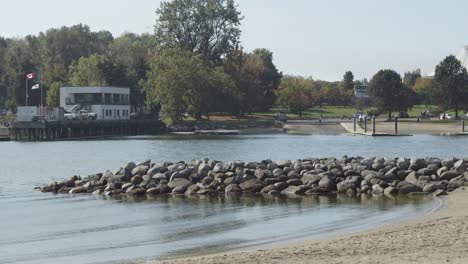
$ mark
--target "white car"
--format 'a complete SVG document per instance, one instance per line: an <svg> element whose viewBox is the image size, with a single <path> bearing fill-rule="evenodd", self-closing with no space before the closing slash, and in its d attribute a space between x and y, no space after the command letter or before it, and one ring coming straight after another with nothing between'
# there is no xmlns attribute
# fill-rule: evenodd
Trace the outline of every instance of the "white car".
<svg viewBox="0 0 468 264"><path fill-rule="evenodd" d="M455 118L451 115L452 114L447 113L444 113L440 114L440 120L451 120Z"/></svg>

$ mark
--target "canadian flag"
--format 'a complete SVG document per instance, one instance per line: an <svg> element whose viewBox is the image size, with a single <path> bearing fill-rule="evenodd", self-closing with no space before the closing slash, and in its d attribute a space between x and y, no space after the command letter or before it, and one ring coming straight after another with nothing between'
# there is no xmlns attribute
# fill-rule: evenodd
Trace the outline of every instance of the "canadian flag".
<svg viewBox="0 0 468 264"><path fill-rule="evenodd" d="M26 75L26 78L29 79L33 79L35 77L34 73L30 73Z"/></svg>

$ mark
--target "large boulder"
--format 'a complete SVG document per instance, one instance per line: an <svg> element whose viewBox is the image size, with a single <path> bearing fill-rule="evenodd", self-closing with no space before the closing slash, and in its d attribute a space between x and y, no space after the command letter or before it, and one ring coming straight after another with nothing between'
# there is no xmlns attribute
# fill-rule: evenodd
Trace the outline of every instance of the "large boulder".
<svg viewBox="0 0 468 264"><path fill-rule="evenodd" d="M228 171L229 169L229 165L221 162L220 163L216 163L213 169L214 172L216 173L220 173L220 172L224 173Z"/></svg>
<svg viewBox="0 0 468 264"><path fill-rule="evenodd" d="M287 167L291 166L292 162L289 160L281 160L276 162L277 166L284 169L286 167Z"/></svg>
<svg viewBox="0 0 468 264"><path fill-rule="evenodd" d="M242 193L242 189L240 188L238 184L229 184L225 189L225 193L228 194L237 194Z"/></svg>
<svg viewBox="0 0 468 264"><path fill-rule="evenodd" d="M261 181L257 179L252 179L244 182L239 185L243 192L248 193L256 193L260 192L263 187L263 185Z"/></svg>
<svg viewBox="0 0 468 264"><path fill-rule="evenodd" d="M81 186L80 187L76 187L71 189L69 192L71 194L87 193L88 191L89 190L85 187Z"/></svg>
<svg viewBox="0 0 468 264"><path fill-rule="evenodd" d="M340 182L335 186L337 187L337 191L341 193L345 193L350 189L354 191L356 190L356 182L352 180L345 180Z"/></svg>
<svg viewBox="0 0 468 264"><path fill-rule="evenodd" d="M318 184L322 178L322 177L319 176L315 174L310 173L306 173L302 176L301 180L303 183L304 184Z"/></svg>
<svg viewBox="0 0 468 264"><path fill-rule="evenodd" d="M140 166L136 166L131 172L132 176L138 175L142 176L146 174L147 174L148 168L149 170L148 166L144 165L138 165Z"/></svg>
<svg viewBox="0 0 468 264"><path fill-rule="evenodd" d="M328 177L324 177L319 181L318 185L321 189L322 188L329 190L336 190L336 184Z"/></svg>
<svg viewBox="0 0 468 264"><path fill-rule="evenodd" d="M406 176L405 181L410 183L415 184L418 182L418 176L416 172L414 171L412 171Z"/></svg>
<svg viewBox="0 0 468 264"><path fill-rule="evenodd" d="M265 169L256 169L254 174L258 179L263 181L264 180L267 178L269 178L273 177L273 173L269 170Z"/></svg>
<svg viewBox="0 0 468 264"><path fill-rule="evenodd" d="M300 186L290 186L282 191L281 190L281 194L286 195L296 195L303 194L306 190Z"/></svg>
<svg viewBox="0 0 468 264"><path fill-rule="evenodd" d="M465 172L466 170L465 161L462 159L458 160L458 161L454 163L453 168L453 169L461 174Z"/></svg>
<svg viewBox="0 0 468 264"><path fill-rule="evenodd" d="M166 185L170 188L173 189L177 187L184 187L186 188L191 185L191 182L189 180L182 178L178 178L171 181Z"/></svg>
<svg viewBox="0 0 468 264"><path fill-rule="evenodd" d="M423 190L420 186L413 184L409 183L402 186L398 189L398 193L403 195L416 192L422 192Z"/></svg>
<svg viewBox="0 0 468 264"><path fill-rule="evenodd" d="M441 174L440 176L440 180L445 180L450 181L452 179L457 177L461 175L461 173L457 171L454 171L450 170L452 171L447 171Z"/></svg>

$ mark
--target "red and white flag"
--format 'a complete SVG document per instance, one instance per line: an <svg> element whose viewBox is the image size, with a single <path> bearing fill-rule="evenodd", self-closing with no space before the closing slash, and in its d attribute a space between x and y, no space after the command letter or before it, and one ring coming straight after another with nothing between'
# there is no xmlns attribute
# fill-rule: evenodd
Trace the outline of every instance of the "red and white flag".
<svg viewBox="0 0 468 264"><path fill-rule="evenodd" d="M29 79L33 79L35 77L34 73L30 73L26 75L26 78Z"/></svg>

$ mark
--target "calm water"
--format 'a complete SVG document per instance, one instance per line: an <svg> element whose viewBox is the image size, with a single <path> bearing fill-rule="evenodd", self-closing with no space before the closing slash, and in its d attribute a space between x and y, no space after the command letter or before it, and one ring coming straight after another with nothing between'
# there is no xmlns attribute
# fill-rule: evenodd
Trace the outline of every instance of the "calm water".
<svg viewBox="0 0 468 264"><path fill-rule="evenodd" d="M274 244L286 241L311 239L334 234L359 230L413 216L432 210L437 206L434 201L377 199L373 198L357 199L342 197L329 197L286 199L261 197L193 199L158 197L150 201L117 200L87 195L64 195L42 194L32 189L37 186L75 174L85 175L119 167L127 161L137 161L149 158L155 161L174 161L205 157L228 161L232 160L291 159L307 157L321 157L350 155L394 157L398 156L415 157L435 156L439 157L468 156L468 137L445 137L424 135L409 137L376 138L347 136L297 136L280 134L270 135L217 137L172 137L168 136L127 138L109 140L32 143L2 142L0 146L2 150L0 196L0 263L95 263L120 262L143 258L158 258Z"/></svg>

